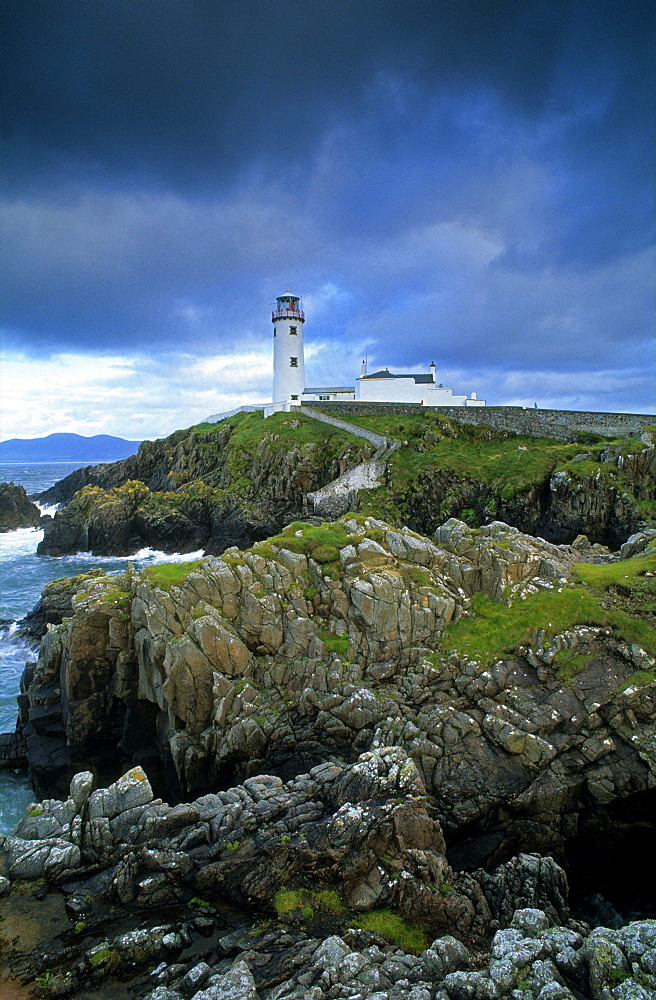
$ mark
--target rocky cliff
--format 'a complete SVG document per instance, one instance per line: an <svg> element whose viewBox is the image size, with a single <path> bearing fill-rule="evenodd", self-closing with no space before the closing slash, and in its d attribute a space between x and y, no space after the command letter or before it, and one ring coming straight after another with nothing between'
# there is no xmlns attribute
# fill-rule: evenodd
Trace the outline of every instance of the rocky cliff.
<svg viewBox="0 0 656 1000"><path fill-rule="evenodd" d="M41 519L41 513L38 507L30 501L23 487L13 483L0 483L0 532L8 531L26 527L34 527L38 525Z"/></svg>
<svg viewBox="0 0 656 1000"><path fill-rule="evenodd" d="M397 745L415 762L441 824L467 864L502 860L511 848L562 852L594 811L653 792L654 638L650 598L655 556L650 551L616 563L607 551L582 539L574 546L555 546L498 522L475 530L451 520L430 539L370 518L344 517L331 525L296 524L245 552L235 549L188 564L167 564L120 578L97 574L83 578L71 599L73 614L47 630L37 663L25 669L20 723L35 784L42 792L57 786L63 795L73 774L92 763L107 780L127 765L143 764L157 789L175 799L201 794L265 771L287 779L333 756L353 760L360 752Z"/></svg>
<svg viewBox="0 0 656 1000"><path fill-rule="evenodd" d="M143 442L137 455L117 463L78 470L39 496L45 502L66 504L46 526L46 535L38 550L40 554L58 555L86 549L98 554L128 554L148 545L166 551L190 552L203 548L208 552L219 552L231 544L246 546L275 532L302 510L303 495L326 484L374 453L370 443L308 419L281 414L264 423L261 413L240 415L219 425L202 425L155 442Z"/></svg>
<svg viewBox="0 0 656 1000"><path fill-rule="evenodd" d="M304 510L305 498L372 456L369 442L306 416L279 414L264 422L261 413L240 414L217 425L201 425L157 442L144 442L136 455L122 462L79 470L40 496L44 501L66 505L46 527L39 553L58 555L85 549L100 554L128 554L145 546L184 553L201 549L216 555L234 543L243 548L277 531ZM579 433L582 444L514 435L485 425L461 426L440 413L420 415L352 418L366 431L374 429L402 443L389 460L386 485L345 499L345 505L429 535L451 515L476 526L498 519L555 542L571 542L579 533L615 549L653 517L656 509L656 454L649 431L641 439L616 441Z"/></svg>
<svg viewBox="0 0 656 1000"><path fill-rule="evenodd" d="M7 895L0 905L10 923L22 918L21 893L52 888L43 905L67 905L48 918L59 930L40 956L0 931L0 943L25 981L47 969L50 995L72 995L119 976L152 1000L391 998L466 1000L529 997L533 1000L626 1000L651 996L656 982L656 923L644 921L619 931L594 931L569 917L567 878L553 854L577 877L588 855L616 840L623 858L620 878L633 877L628 857L653 839L656 770L654 601L656 570L653 533L642 533L628 543L624 560L580 537L573 546L554 545L497 522L475 529L451 519L429 538L369 517L347 516L331 524L292 523L282 533L248 549L111 577L95 572L44 595L43 616L50 618L37 663L26 668L20 712L29 763L38 790L62 795L34 805L3 847ZM642 865L638 875L647 898L653 899L652 871ZM603 887L607 873L600 869L592 883Z"/></svg>

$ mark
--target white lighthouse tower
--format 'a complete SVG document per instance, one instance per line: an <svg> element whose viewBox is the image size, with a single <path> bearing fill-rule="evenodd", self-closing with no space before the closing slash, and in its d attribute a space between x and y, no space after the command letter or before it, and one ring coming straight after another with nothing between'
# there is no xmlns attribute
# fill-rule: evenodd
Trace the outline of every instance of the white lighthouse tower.
<svg viewBox="0 0 656 1000"><path fill-rule="evenodd" d="M301 308L300 297L287 292L277 298L277 307L272 313L274 346L273 406L300 402L305 385L303 334L304 314Z"/></svg>

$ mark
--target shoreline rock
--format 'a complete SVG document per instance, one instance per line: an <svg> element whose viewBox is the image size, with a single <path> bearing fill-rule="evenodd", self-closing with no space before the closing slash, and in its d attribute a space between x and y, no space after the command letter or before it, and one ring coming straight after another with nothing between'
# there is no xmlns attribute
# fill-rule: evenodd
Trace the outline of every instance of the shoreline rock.
<svg viewBox="0 0 656 1000"><path fill-rule="evenodd" d="M6 532L15 530L19 528L38 527L41 521L41 513L38 507L30 501L24 487L12 483L0 483L0 532Z"/></svg>
<svg viewBox="0 0 656 1000"><path fill-rule="evenodd" d="M513 608L535 593L569 593L571 568L582 559L612 560L610 553L595 546L555 546L498 522L475 530L453 519L436 532L435 541L371 518L344 518L332 525L296 526L245 553L236 549L183 566L109 578L99 571L81 576L71 588L59 581L45 595L41 616L64 617L48 626L36 664L27 665L22 684L19 730L26 740L29 766L38 794L67 794L70 777L91 765L102 783L109 783L128 767L142 764L159 795L175 802L229 787L265 771L285 781L339 756L352 764L360 754L395 744L414 761L460 867L499 864L520 851L538 849L562 858L586 816L602 815L613 803L654 796L656 785L652 732L655 707L654 659L636 644L618 639L604 625L536 629L530 640L486 663L440 647L444 627L469 614L478 593ZM560 670L571 661L576 668L569 677Z"/></svg>
<svg viewBox="0 0 656 1000"><path fill-rule="evenodd" d="M260 775L229 791L171 808L154 797L146 776L137 767L107 789L94 790L90 772L75 776L66 802L52 800L29 808L15 835L1 843L7 875L0 880L0 948L20 982L47 985L49 997L78 996L118 978L145 1000L476 1000L649 1000L656 989L656 920L638 920L619 928L591 927L568 916L566 876L551 858L521 854L492 873L455 873L446 863L439 826L427 818L419 773L396 747L374 754L365 754L353 765L323 765L285 785L273 776ZM27 894L50 927L36 950L11 935L12 916ZM394 943L395 935L412 932L414 945ZM384 868L388 874L384 891L375 875ZM365 899L354 883L373 889Z"/></svg>

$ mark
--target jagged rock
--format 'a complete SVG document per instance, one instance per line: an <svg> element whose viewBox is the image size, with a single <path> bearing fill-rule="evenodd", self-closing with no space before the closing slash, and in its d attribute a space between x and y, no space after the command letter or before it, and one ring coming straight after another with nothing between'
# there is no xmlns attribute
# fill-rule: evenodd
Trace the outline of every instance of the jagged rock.
<svg viewBox="0 0 656 1000"><path fill-rule="evenodd" d="M275 420L254 448L231 440L233 426L227 423L216 432L191 428L155 442L143 441L136 456L109 465L89 466L75 472L38 497L42 502L66 504L45 527L46 533L38 552L53 555L83 550L106 555L125 555L147 546L170 552L219 551L236 544L243 547L274 534L301 512L304 494L322 487L369 456L374 449L364 440L356 441L321 428L314 443L305 441L302 432L295 445L294 429L288 418L283 418L277 433ZM281 440L280 430L291 436L289 443ZM235 485L234 465L241 468Z"/></svg>
<svg viewBox="0 0 656 1000"><path fill-rule="evenodd" d="M487 666L439 651L441 631L469 610L471 598L479 591L512 604L530 593L567 588L572 567L583 558L608 560L599 550L553 545L496 522L475 530L452 518L437 531L435 542L372 518L345 517L330 527L329 564L317 560L305 528L293 527L272 543L199 560L179 586L159 587L156 571L117 578L86 574L66 596L72 614L48 629L37 664L25 670L20 723L37 792L53 788L65 797L74 772L90 765L101 775L143 763L157 791L187 799L266 770L288 779L335 755L353 762L363 752L399 746L411 760L442 824L456 840L460 830L476 831L454 849L457 863L470 868L519 850L561 851L590 799L602 806L656 787L656 758L652 744L654 687L641 680L654 669L651 659L637 644L617 643L602 626L576 626L553 636L540 629L515 651ZM370 872L352 883L353 899L383 898L388 889ZM568 683L559 678L558 655L575 651L586 663ZM181 822L179 815L150 814L152 835L162 836ZM104 816L92 836L99 846L107 839ZM498 815L493 838L475 828ZM424 908L412 889L406 892L406 905ZM642 672L640 683L625 685L635 672Z"/></svg>
<svg viewBox="0 0 656 1000"><path fill-rule="evenodd" d="M28 499L26 492L23 486L12 483L0 483L0 532L10 531L19 528L35 527L39 525L41 518L41 513L38 507Z"/></svg>
<svg viewBox="0 0 656 1000"><path fill-rule="evenodd" d="M24 734L22 730L12 733L8 733L0 734L0 768L15 769L22 768L27 765L27 743Z"/></svg>
<svg viewBox="0 0 656 1000"><path fill-rule="evenodd" d="M496 918L505 923L511 920L515 911L520 910L517 924L522 934L533 919L536 924L548 918L551 923L565 921L569 915L567 903L568 888L565 873L551 857L543 857L533 854L521 854L500 867L491 875L480 870L475 877L480 884ZM544 918L530 916L530 911L544 911Z"/></svg>
<svg viewBox="0 0 656 1000"><path fill-rule="evenodd" d="M620 559L626 559L643 552L656 538L656 528L644 528L629 537L622 545L620 549Z"/></svg>

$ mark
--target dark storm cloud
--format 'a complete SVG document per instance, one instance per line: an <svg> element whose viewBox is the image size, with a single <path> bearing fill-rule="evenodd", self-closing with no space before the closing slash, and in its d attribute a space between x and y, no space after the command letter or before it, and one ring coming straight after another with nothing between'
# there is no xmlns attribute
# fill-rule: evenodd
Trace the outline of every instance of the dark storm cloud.
<svg viewBox="0 0 656 1000"><path fill-rule="evenodd" d="M5 2L4 96L5 322L16 342L37 349L186 345L189 350L234 346L235 339L266 333L266 304L289 283L318 302L320 288L332 283L343 292L339 305L314 310L312 335L337 342L368 340L381 362L393 365L435 354L446 363L549 363L578 371L597 363L637 362L652 336L648 257L652 234L653 52L654 6L641 0L497 0L313 0L34 2Z"/></svg>
<svg viewBox="0 0 656 1000"><path fill-rule="evenodd" d="M82 164L103 174L133 171L186 187L213 183L229 174L249 156L287 162L290 156L303 156L316 141L323 125L350 104L367 101L363 92L372 74L382 68L412 79L420 89L446 81L456 86L494 80L499 92L522 108L534 112L548 97L562 29L559 19L570 17L560 4L490 3L381 2L377 0L250 0L230 3L188 0L114 0L110 3L14 1L5 4L7 58L3 128L16 153L16 184L25 183L25 171L39 175L55 167L75 177Z"/></svg>

